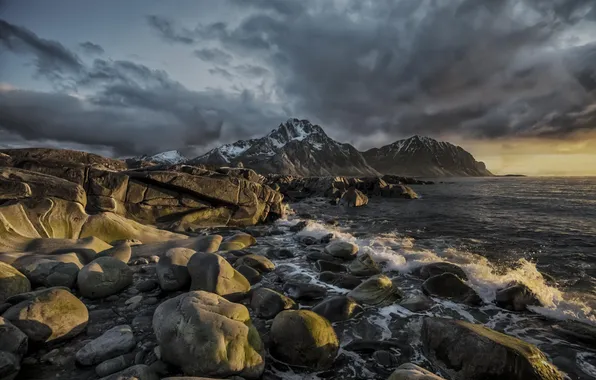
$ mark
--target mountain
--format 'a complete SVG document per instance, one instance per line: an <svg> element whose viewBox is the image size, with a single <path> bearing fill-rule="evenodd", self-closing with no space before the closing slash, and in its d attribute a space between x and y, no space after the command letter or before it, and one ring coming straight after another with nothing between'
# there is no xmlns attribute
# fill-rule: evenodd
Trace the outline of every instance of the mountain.
<svg viewBox="0 0 596 380"><path fill-rule="evenodd" d="M426 137L416 135L407 139L397 141L389 145L368 150L362 154L369 164L378 171L384 174L394 174L403 176L418 177L476 176L491 176L484 163L476 161L473 156L462 148L447 142L442 142Z"/></svg>
<svg viewBox="0 0 596 380"><path fill-rule="evenodd" d="M160 164L173 165L187 162L189 159L176 150L172 150L156 154L151 156L145 155L137 157L128 158L129 161L144 162L149 163Z"/></svg>
<svg viewBox="0 0 596 380"><path fill-rule="evenodd" d="M304 176L334 176L338 175L355 176L375 176L380 174L367 164L361 153L350 144L343 144L329 138L320 126L311 124L308 120L290 119L263 137L249 140L243 140L221 146L210 151L203 155L188 162L192 164L223 165L238 166L241 162L244 167L253 169L263 174L271 173Z"/></svg>

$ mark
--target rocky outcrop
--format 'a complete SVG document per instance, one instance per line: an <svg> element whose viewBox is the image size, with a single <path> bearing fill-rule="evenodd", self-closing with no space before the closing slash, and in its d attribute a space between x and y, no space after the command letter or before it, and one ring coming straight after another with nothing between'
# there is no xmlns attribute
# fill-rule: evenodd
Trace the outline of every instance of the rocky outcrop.
<svg viewBox="0 0 596 380"><path fill-rule="evenodd" d="M242 305L232 303L214 294L201 291L193 291L171 299L163 303L157 308L153 317L153 328L161 350L162 360L181 368L184 373L190 376L205 376L226 377L236 375L249 379L258 379L264 370L264 348L258 333L252 325L248 310ZM199 339L189 339L189 337L202 337Z"/></svg>
<svg viewBox="0 0 596 380"><path fill-rule="evenodd" d="M368 197L363 193L359 190L355 189L354 187L350 187L345 193L343 193L339 202L340 205L350 207L359 207L364 206L368 204Z"/></svg>
<svg viewBox="0 0 596 380"><path fill-rule="evenodd" d="M7 303L13 304L2 316L26 334L30 342L43 343L67 339L75 336L83 331L88 321L89 317L87 308L79 299L64 288L50 288L22 294L8 299Z"/></svg>
<svg viewBox="0 0 596 380"><path fill-rule="evenodd" d="M0 316L0 379L7 380L13 380L17 375L20 369L22 357L27 353L28 345L28 337L16 327L4 318Z"/></svg>
<svg viewBox="0 0 596 380"><path fill-rule="evenodd" d="M556 368L549 363L545 355L535 346L514 337L497 332L481 325L460 321L435 318L425 318L422 327L422 341L428 358L439 368L451 378L465 380L495 379L499 378L515 380L562 380L563 376Z"/></svg>
<svg viewBox="0 0 596 380"><path fill-rule="evenodd" d="M289 310L282 312L275 317L271 327L271 352L274 357L291 365L304 366L317 370L326 369L332 365L339 348L338 339L329 321L314 312L306 310Z"/></svg>

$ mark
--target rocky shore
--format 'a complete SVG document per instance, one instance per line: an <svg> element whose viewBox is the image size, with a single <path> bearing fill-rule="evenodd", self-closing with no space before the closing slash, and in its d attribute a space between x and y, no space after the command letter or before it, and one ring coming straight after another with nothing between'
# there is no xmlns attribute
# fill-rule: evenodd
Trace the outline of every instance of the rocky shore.
<svg viewBox="0 0 596 380"><path fill-rule="evenodd" d="M322 236L309 230L309 221L271 223L284 216L283 194L304 190L355 206L365 197L392 193L411 194L406 184L388 184L382 179L368 181L340 179L311 180L265 179L246 169L209 170L199 167L180 165L129 170L122 162L77 152L38 149L3 151L0 162L0 379L225 379L270 379L315 378L338 379L564 379L564 374L533 344L484 326L429 312L438 299L476 308L485 302L467 282L466 273L457 265L439 262L420 266L406 276L391 274L365 249L333 232ZM494 304L506 312L528 313L528 307L541 301L523 284L512 283L499 291ZM559 323L552 327L564 335L580 336L594 343L596 332L588 325Z"/></svg>

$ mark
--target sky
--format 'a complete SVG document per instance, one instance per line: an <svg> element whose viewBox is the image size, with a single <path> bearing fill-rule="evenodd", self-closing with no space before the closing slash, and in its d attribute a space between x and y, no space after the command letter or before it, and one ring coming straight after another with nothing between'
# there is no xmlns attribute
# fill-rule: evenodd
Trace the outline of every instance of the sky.
<svg viewBox="0 0 596 380"><path fill-rule="evenodd" d="M331 137L364 150L417 134L458 143L497 174L560 175L596 175L596 2L589 0L179 0L175 2L140 0L90 2L75 0L0 0L0 147L48 146L83 150L116 157L150 154L175 149L193 157L221 144L264 135L292 116L320 124Z"/></svg>

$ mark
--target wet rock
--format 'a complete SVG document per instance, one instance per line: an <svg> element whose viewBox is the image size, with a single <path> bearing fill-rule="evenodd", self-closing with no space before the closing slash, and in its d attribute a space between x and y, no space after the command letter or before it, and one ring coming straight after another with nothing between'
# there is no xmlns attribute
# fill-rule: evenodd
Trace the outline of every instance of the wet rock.
<svg viewBox="0 0 596 380"><path fill-rule="evenodd" d="M262 279L262 277L261 273L257 270L251 267L249 267L245 265L240 266L235 269L246 278L252 286L253 285L259 283Z"/></svg>
<svg viewBox="0 0 596 380"><path fill-rule="evenodd" d="M284 259L296 257L293 251L289 249L283 248L272 248L268 250L267 250L266 254L269 258L278 259Z"/></svg>
<svg viewBox="0 0 596 380"><path fill-rule="evenodd" d="M344 350L367 354L371 354L380 349L385 350L398 349L400 346L400 342L393 340L378 340L360 339L356 339L344 346Z"/></svg>
<svg viewBox="0 0 596 380"><path fill-rule="evenodd" d="M412 296L405 299L400 302L400 306L401 306L413 312L417 312L424 311L429 309L433 306L434 302L429 298L423 294L419 294Z"/></svg>
<svg viewBox="0 0 596 380"><path fill-rule="evenodd" d="M115 373L123 370L133 365L134 365L134 354L130 353L131 354L122 355L105 361L98 365L95 369L96 374L100 377L104 377Z"/></svg>
<svg viewBox="0 0 596 380"><path fill-rule="evenodd" d="M353 289L360 285L364 281L359 278L346 273L321 272L318 277L319 280L338 287L346 289Z"/></svg>
<svg viewBox="0 0 596 380"><path fill-rule="evenodd" d="M562 380L563 376L555 367L548 363L546 356L535 346L514 337L497 332L481 325L460 321L437 318L425 318L423 322L421 339L428 358L432 361L434 365L451 378L464 379L489 379L534 380Z"/></svg>
<svg viewBox="0 0 596 380"><path fill-rule="evenodd" d="M160 288L166 291L174 291L184 289L189 287L191 280L187 266L190 259L197 251L187 248L173 248L168 250L160 261L156 264L156 272Z"/></svg>
<svg viewBox="0 0 596 380"><path fill-rule="evenodd" d="M150 279L146 280L144 280L140 282L136 285L136 289L144 293L149 292L153 290L158 287L158 282L154 280Z"/></svg>
<svg viewBox="0 0 596 380"><path fill-rule="evenodd" d="M307 254L306 257L308 260L313 261L323 260L329 262L341 264L343 260L334 257L324 252L317 251L314 251Z"/></svg>
<svg viewBox="0 0 596 380"><path fill-rule="evenodd" d="M123 240L112 248L102 251L97 254L96 258L103 257L112 257L121 261L126 264L129 262L132 254L131 246L131 242L127 240Z"/></svg>
<svg viewBox="0 0 596 380"><path fill-rule="evenodd" d="M101 380L159 380L158 375L146 365L135 365L124 370L100 379Z"/></svg>
<svg viewBox="0 0 596 380"><path fill-rule="evenodd" d="M317 370L325 369L331 367L339 349L339 342L331 324L326 319L311 311L305 310L290 310L282 312L275 317L271 327L271 354L276 358L291 365L305 366Z"/></svg>
<svg viewBox="0 0 596 380"><path fill-rule="evenodd" d="M251 322L248 310L242 305L232 303L214 294L201 291L193 291L171 299L163 303L156 309L153 319L153 326L157 340L161 348L162 360L175 366L180 367L185 374L192 376L210 376L223 377L237 375L250 379L259 378L264 370L265 351L258 333ZM188 339L188 337L201 337L201 339Z"/></svg>
<svg viewBox="0 0 596 380"><path fill-rule="evenodd" d="M324 317L331 322L344 321L355 317L363 312L363 308L351 298L342 295L329 298L312 307L312 311Z"/></svg>
<svg viewBox="0 0 596 380"><path fill-rule="evenodd" d="M249 234L245 233L239 233L225 239L221 244L219 248L220 251L227 251L240 250L251 246L256 244L256 239Z"/></svg>
<svg viewBox="0 0 596 380"><path fill-rule="evenodd" d="M350 207L359 207L364 206L368 204L368 197L362 192L353 187L351 187L343 194L339 202L340 205L344 205Z"/></svg>
<svg viewBox="0 0 596 380"><path fill-rule="evenodd" d="M26 335L4 318L0 316L0 378L3 379L10 380L14 379L20 370L22 358L27 353L28 345L28 339Z"/></svg>
<svg viewBox="0 0 596 380"><path fill-rule="evenodd" d="M527 306L542 306L542 304L535 293L529 288L526 285L519 283L500 290L496 294L495 303L500 307L513 311L523 311L527 310Z"/></svg>
<svg viewBox="0 0 596 380"><path fill-rule="evenodd" d="M371 305L388 305L393 303L402 298L403 296L402 292L395 286L389 278L383 275L378 275L368 279L351 291L348 295L350 297L360 304Z"/></svg>
<svg viewBox="0 0 596 380"><path fill-rule="evenodd" d="M443 273L443 274L428 278L422 285L423 292L427 295L450 299L454 301L474 305L479 305L483 302L475 291L461 280L458 276L451 273Z"/></svg>
<svg viewBox="0 0 596 380"><path fill-rule="evenodd" d="M355 258L357 254L359 249L358 245L345 241L337 240L330 243L325 247L324 252L334 257L344 260L351 260Z"/></svg>
<svg viewBox="0 0 596 380"><path fill-rule="evenodd" d="M271 319L284 310L297 309L296 303L290 298L271 289L265 288L259 288L252 293L251 302L251 308L256 312L259 317L267 319Z"/></svg>
<svg viewBox="0 0 596 380"><path fill-rule="evenodd" d="M289 228L289 231L292 232L299 232L301 231L308 226L311 222L309 221L301 221L297 223Z"/></svg>
<svg viewBox="0 0 596 380"><path fill-rule="evenodd" d="M330 272L346 272L346 268L344 265L336 263L323 260L318 260L315 264L316 269L321 272L329 271Z"/></svg>
<svg viewBox="0 0 596 380"><path fill-rule="evenodd" d="M349 264L348 269L350 273L356 276L367 277L376 275L381 273L381 270L379 266L372 258L369 254L362 254Z"/></svg>
<svg viewBox="0 0 596 380"><path fill-rule="evenodd" d="M410 363L406 363L397 368L391 375L387 380L446 380L429 371L416 365Z"/></svg>
<svg viewBox="0 0 596 380"><path fill-rule="evenodd" d="M428 264L420 268L420 277L425 279L446 273L450 273L455 275L465 281L468 279L466 273L458 266L454 264L446 262L438 262L434 263Z"/></svg>
<svg viewBox="0 0 596 380"><path fill-rule="evenodd" d="M79 271L77 279L78 286L81 293L85 297L94 299L107 297L118 293L132 284L133 278L133 272L124 262L112 257L102 257L93 261L85 266Z"/></svg>
<svg viewBox="0 0 596 380"><path fill-rule="evenodd" d="M564 336L568 339L573 339L596 348L596 326L589 325L578 321L570 320L566 320L558 323L557 325L553 326L554 330Z"/></svg>
<svg viewBox="0 0 596 380"><path fill-rule="evenodd" d="M25 275L24 275L12 266L0 261L0 304L5 302L8 298L19 294L28 292L31 290L31 286L30 282Z"/></svg>
<svg viewBox="0 0 596 380"><path fill-rule="evenodd" d="M139 305L143 299L143 296L138 295L130 298L125 301L125 306L126 304L129 308L130 309L136 309Z"/></svg>
<svg viewBox="0 0 596 380"><path fill-rule="evenodd" d="M257 270L262 273L267 273L273 271L275 268L275 264L268 259L264 256L254 254L250 254L241 257L236 261L235 265L238 266L243 265L251 267Z"/></svg>
<svg viewBox="0 0 596 380"><path fill-rule="evenodd" d="M372 358L378 366L386 368L395 368L398 364L398 360L395 355L388 351L384 350L380 350L373 353Z"/></svg>
<svg viewBox="0 0 596 380"><path fill-rule="evenodd" d="M64 288L51 288L22 294L8 299L13 306L4 313L3 317L14 325L27 335L30 342L41 343L62 340L76 336L84 330L88 322L89 316L87 308L79 299Z"/></svg>
<svg viewBox="0 0 596 380"><path fill-rule="evenodd" d="M292 281L285 284L283 288L284 292L288 294L292 298L299 300L311 300L318 299L322 298L326 296L327 292L326 288L316 285L297 282Z"/></svg>
<svg viewBox="0 0 596 380"><path fill-rule="evenodd" d="M135 347L136 343L131 327L127 325L123 325L114 327L107 331L99 337L90 342L81 348L76 354L76 359L79 364L87 366L95 365L110 359L127 353Z"/></svg>
<svg viewBox="0 0 596 380"><path fill-rule="evenodd" d="M250 290L250 283L245 277L231 266L227 261L217 254L199 252L192 256L188 263L188 270L191 277L191 290L202 290L222 296L234 298L240 298Z"/></svg>

